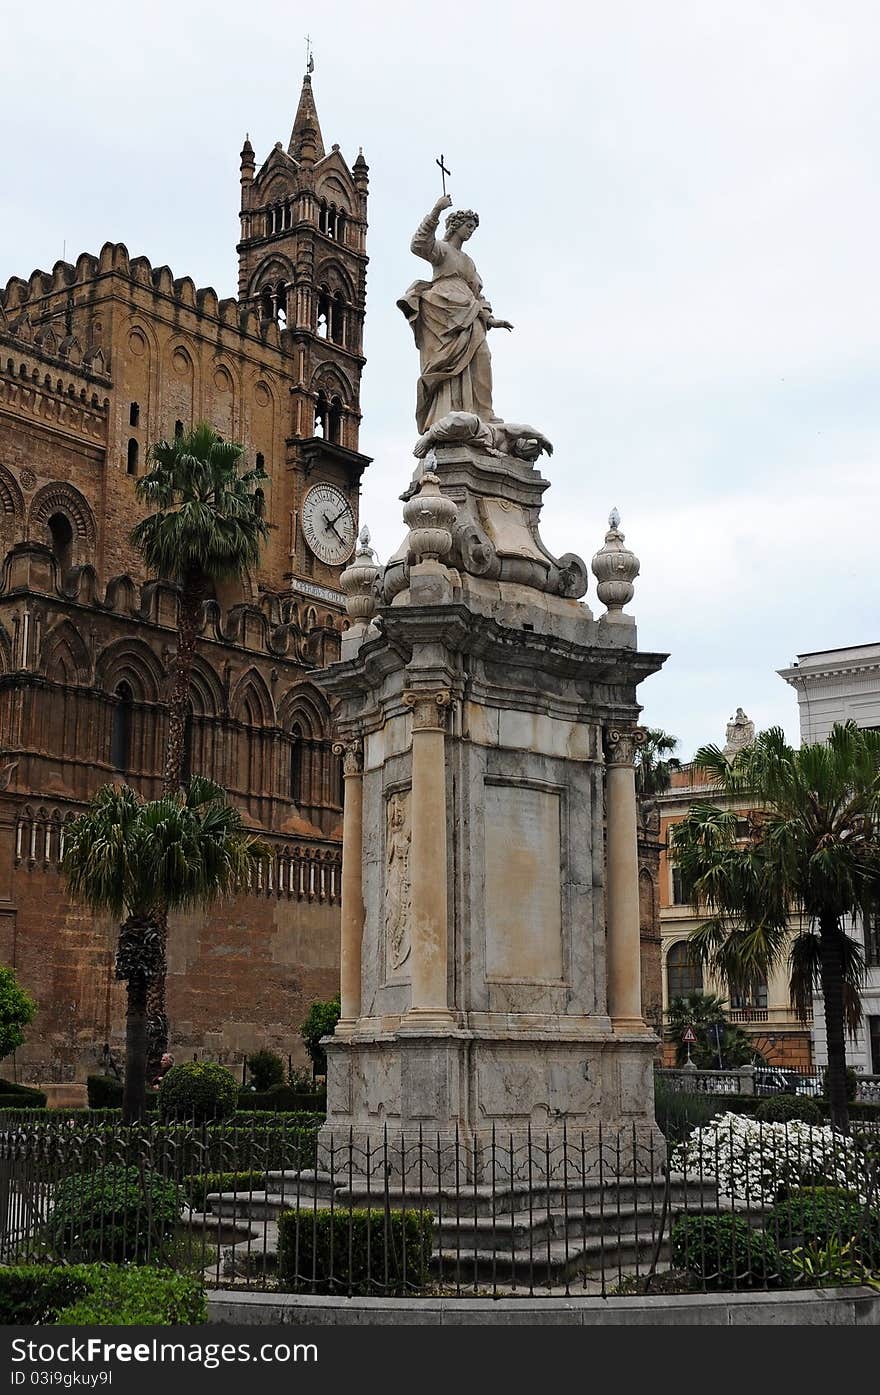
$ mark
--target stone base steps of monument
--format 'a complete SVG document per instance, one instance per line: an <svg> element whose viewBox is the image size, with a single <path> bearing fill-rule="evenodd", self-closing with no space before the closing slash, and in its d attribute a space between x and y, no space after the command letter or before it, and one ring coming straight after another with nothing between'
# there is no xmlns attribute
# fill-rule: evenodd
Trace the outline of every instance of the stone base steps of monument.
<svg viewBox="0 0 880 1395"><path fill-rule="evenodd" d="M334 1185L330 1173L268 1173L271 1191L208 1194L203 1213L194 1213L190 1223L223 1234L223 1271L227 1278L268 1275L277 1269L277 1219L282 1211L299 1210L305 1227L311 1210L332 1206L343 1215L348 1208L411 1208L436 1217L431 1271L438 1281L517 1284L556 1286L581 1274L626 1274L642 1268L655 1256L666 1184L662 1179L620 1178L609 1187L594 1183L565 1188L556 1184L506 1187L478 1184L455 1189L367 1184L350 1179L348 1185ZM670 1179L664 1235L658 1254L661 1261L667 1259L669 1230L675 1218L686 1210L720 1209L716 1188L677 1177Z"/></svg>

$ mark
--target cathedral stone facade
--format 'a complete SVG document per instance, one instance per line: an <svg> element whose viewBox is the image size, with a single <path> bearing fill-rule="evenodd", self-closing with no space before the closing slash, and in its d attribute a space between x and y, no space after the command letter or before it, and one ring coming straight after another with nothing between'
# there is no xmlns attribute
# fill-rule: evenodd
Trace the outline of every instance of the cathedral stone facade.
<svg viewBox="0 0 880 1395"><path fill-rule="evenodd" d="M15 1064L19 1080L42 1082L59 1099L100 1062L106 1044L121 1055L125 993L114 981L115 927L68 901L59 869L66 827L100 784L124 779L150 797L160 793L177 604L175 590L151 578L128 538L142 512L133 490L151 444L205 420L264 464L270 537L257 570L242 587L226 586L205 605L187 737L188 768L217 779L272 850L246 895L205 915L174 916L170 922L168 996L172 1051L234 1062L258 1045L299 1054L298 1026L312 1000L337 991L341 866L341 771L332 750L329 707L311 675L338 656L345 611L338 581L356 537L359 481L368 461L358 450L365 294L368 168L361 153L350 167L335 144L327 153L307 76L287 148L278 143L258 170L249 140L242 149L238 299L223 299L118 244L9 282L0 294L0 962L12 966L40 1008ZM321 532L331 503L336 527Z"/></svg>

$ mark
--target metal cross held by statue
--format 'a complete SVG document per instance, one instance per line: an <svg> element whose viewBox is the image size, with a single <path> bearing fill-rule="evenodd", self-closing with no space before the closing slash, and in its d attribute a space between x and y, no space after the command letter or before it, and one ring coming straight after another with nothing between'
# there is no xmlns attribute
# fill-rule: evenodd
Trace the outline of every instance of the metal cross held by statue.
<svg viewBox="0 0 880 1395"><path fill-rule="evenodd" d="M442 186L444 197L446 194L445 179L447 175L451 175L452 171L445 166L443 153L437 161L435 161L441 171Z"/></svg>

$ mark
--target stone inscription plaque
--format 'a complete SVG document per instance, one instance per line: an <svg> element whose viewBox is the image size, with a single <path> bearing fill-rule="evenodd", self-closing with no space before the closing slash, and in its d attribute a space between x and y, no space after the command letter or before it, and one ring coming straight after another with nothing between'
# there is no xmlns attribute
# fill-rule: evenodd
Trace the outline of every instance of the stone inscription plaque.
<svg viewBox="0 0 880 1395"><path fill-rule="evenodd" d="M515 980L560 981L563 977L560 816L560 796L554 792L514 786L486 784L484 791L485 853L485 919L487 942L487 978L494 981Z"/></svg>

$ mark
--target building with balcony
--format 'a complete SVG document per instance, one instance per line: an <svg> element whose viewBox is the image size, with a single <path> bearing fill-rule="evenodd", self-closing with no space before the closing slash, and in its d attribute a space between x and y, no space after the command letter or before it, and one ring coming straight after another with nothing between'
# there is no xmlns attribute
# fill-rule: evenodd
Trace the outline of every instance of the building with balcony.
<svg viewBox="0 0 880 1395"><path fill-rule="evenodd" d="M691 905L683 893L681 875L668 853L670 829L685 816L694 801L710 800L730 809L732 801L714 791L708 777L690 762L671 772L670 789L656 797L660 812L659 911L663 973L662 980L664 1013L672 999L697 991L716 994L727 1002L729 1020L752 1036L756 1048L770 1064L792 1069L809 1069L813 1063L810 1026L799 1020L790 1005L786 962L779 963L770 977L747 995L732 993L695 960L688 943L688 935L703 922L704 916ZM754 739L755 727L740 708L727 726L725 754L732 755ZM748 807L736 808L736 814L742 818L744 836L748 832ZM667 1044L664 1049L668 1065L674 1060L674 1048Z"/></svg>

